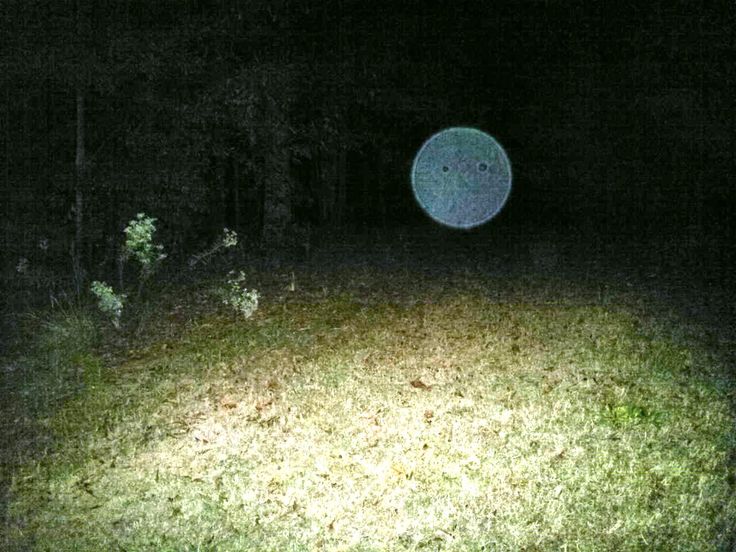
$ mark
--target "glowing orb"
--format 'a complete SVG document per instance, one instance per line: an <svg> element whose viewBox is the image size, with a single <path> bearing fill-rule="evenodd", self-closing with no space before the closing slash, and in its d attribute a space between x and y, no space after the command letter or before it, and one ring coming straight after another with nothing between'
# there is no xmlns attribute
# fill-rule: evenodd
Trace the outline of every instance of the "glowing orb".
<svg viewBox="0 0 736 552"><path fill-rule="evenodd" d="M510 193L512 178L510 161L502 147L492 136L474 128L452 127L436 133L423 144L416 155L412 166L411 177L414 196L421 207L432 219L448 227L467 229L486 223L502 209Z"/></svg>

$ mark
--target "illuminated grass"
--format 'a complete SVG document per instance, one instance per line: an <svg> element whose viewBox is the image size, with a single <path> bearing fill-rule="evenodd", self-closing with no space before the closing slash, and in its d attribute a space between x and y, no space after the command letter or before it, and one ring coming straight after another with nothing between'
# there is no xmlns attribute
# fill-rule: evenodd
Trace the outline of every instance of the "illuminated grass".
<svg viewBox="0 0 736 552"><path fill-rule="evenodd" d="M236 321L220 315L202 319L177 340L151 346L143 356L105 369L75 399L40 423L51 429L58 445L37 462L28 462L14 477L9 547L51 550L713 550L726 546L736 513L730 453L734 447L733 418L720 368L706 349L667 338L623 308L575 304L531 304L516 299L504 301L478 282L445 287L399 285L416 291L393 295L389 282L360 273L349 291L305 293L279 303L274 295L251 321Z"/></svg>

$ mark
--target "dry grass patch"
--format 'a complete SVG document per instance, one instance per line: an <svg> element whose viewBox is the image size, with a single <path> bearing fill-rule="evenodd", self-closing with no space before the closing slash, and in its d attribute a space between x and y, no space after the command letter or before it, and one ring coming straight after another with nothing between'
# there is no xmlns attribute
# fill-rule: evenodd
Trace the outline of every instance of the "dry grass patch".
<svg viewBox="0 0 736 552"><path fill-rule="evenodd" d="M718 367L704 353L654 336L625 311L594 306L536 305L493 301L481 290L466 289L463 293L407 297L402 303L375 292L338 294L303 303L289 302L267 309L250 322L234 324L215 317L160 353L121 366L54 416L50 423L60 438L56 452L16 474L12 514L25 523L16 527L8 542L42 550L196 550L686 550L715 550L724 545L736 511L728 455L733 445L733 418Z"/></svg>

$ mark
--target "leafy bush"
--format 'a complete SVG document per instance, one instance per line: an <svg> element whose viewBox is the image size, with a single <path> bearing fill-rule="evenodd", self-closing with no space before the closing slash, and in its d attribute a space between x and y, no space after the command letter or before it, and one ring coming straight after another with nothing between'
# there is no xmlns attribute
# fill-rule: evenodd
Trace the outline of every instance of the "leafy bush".
<svg viewBox="0 0 736 552"><path fill-rule="evenodd" d="M116 294L111 286L103 282L93 281L91 285L91 291L97 297L99 309L110 318L115 328L120 328L120 319L122 314L123 306L126 294Z"/></svg>
<svg viewBox="0 0 736 552"><path fill-rule="evenodd" d="M139 213L135 219L131 220L124 231L126 235L125 250L125 254L132 256L138 260L142 267L141 278L146 278L152 274L160 261L166 258L162 245L153 243L153 235L156 230L155 224L156 219L148 216L143 213Z"/></svg>
<svg viewBox="0 0 736 552"><path fill-rule="evenodd" d="M124 231L126 238L120 259L121 263L132 256L140 263L141 267L137 297L141 295L143 285L150 275L154 273L159 263L166 258L162 245L153 243L153 236L156 230L155 224L156 219L148 216L140 212L136 217L130 221ZM91 285L91 291L97 297L99 309L110 318L114 326L119 329L124 302L127 296L123 293L116 293L111 286L104 282L93 281ZM122 263L120 267L120 285L122 288Z"/></svg>
<svg viewBox="0 0 736 552"><path fill-rule="evenodd" d="M223 298L223 303L232 307L246 319L250 318L258 308L259 293L255 290L249 290L242 286L245 279L245 274L241 271L237 274L232 270L228 277L226 286L220 291Z"/></svg>

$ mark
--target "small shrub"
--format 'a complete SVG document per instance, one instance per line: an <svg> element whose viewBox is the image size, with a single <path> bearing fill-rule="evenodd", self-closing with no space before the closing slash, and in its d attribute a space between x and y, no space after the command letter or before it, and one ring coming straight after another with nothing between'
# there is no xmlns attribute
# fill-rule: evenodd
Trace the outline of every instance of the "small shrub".
<svg viewBox="0 0 736 552"><path fill-rule="evenodd" d="M98 300L98 306L101 311L110 318L115 328L120 329L120 319L122 314L123 306L126 294L116 294L111 286L103 282L93 281L91 285L91 290Z"/></svg>
<svg viewBox="0 0 736 552"><path fill-rule="evenodd" d="M251 317L258 308L259 293L255 290L249 290L242 286L245 279L245 274L241 271L237 274L231 271L228 277L226 286L220 291L223 298L223 303L230 306L247 319Z"/></svg>
<svg viewBox="0 0 736 552"><path fill-rule="evenodd" d="M238 242L238 237L236 232L228 229L224 227L224 235L222 239L222 247L228 248L236 246Z"/></svg>
<svg viewBox="0 0 736 552"><path fill-rule="evenodd" d="M229 228L223 228L223 236L208 249L201 253L192 256L189 260L189 267L192 268L202 261L207 259L221 249L227 249L236 246L238 243L238 237L236 232L228 229Z"/></svg>
<svg viewBox="0 0 736 552"><path fill-rule="evenodd" d="M153 243L153 235L156 230L155 224L156 219L148 216L143 213L139 213L135 219L131 220L125 229L126 239L124 248L126 254L134 257L142 266L141 277L146 278L152 274L160 261L166 258L162 245Z"/></svg>

